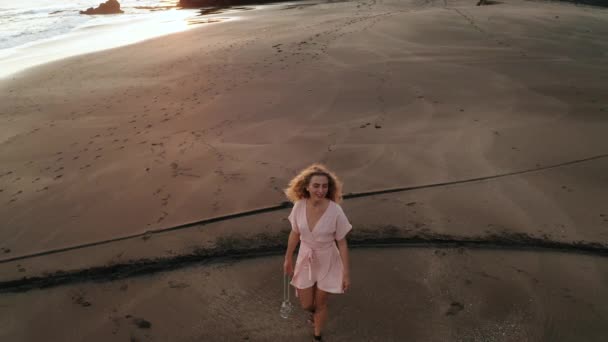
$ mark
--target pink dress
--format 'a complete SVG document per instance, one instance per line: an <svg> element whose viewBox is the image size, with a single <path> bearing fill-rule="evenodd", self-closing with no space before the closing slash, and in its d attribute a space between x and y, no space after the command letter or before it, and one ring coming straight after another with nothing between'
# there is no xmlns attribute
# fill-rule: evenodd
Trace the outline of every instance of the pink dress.
<svg viewBox="0 0 608 342"><path fill-rule="evenodd" d="M342 286L343 264L335 241L343 239L352 228L340 205L330 200L328 207L316 224L312 232L308 224L306 214L306 199L301 199L296 202L288 218L294 231L300 233L300 247L291 284L298 289L303 289L311 287L317 282L317 288L329 293L342 293Z"/></svg>

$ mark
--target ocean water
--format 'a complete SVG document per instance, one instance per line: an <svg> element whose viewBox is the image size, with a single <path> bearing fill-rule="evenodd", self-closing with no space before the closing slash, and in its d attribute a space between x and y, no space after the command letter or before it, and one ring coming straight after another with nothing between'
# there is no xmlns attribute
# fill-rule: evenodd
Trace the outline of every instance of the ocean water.
<svg viewBox="0 0 608 342"><path fill-rule="evenodd" d="M90 16L80 14L79 11L98 6L103 0L0 0L0 77L5 77L32 66L71 56L129 44L155 37L185 30L195 26L189 24L189 20L195 18L200 14L198 10L175 8L177 0L119 0L123 14Z"/></svg>

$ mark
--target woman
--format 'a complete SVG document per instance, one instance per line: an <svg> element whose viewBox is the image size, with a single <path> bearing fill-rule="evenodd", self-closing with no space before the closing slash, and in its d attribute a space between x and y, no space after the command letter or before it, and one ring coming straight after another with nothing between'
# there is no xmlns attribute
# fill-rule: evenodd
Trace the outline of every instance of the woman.
<svg viewBox="0 0 608 342"><path fill-rule="evenodd" d="M299 173L295 178L291 180L285 192L289 200L293 202L294 206L289 217L292 228L289 236L287 250L285 255L284 268L285 274L293 275L291 283L295 288L303 308L311 313L311 321L314 325L314 341L321 341L321 332L328 315L327 304L329 293L344 293L350 286L348 249L345 237L352 227L339 204L342 198L342 184L335 175L321 164L313 164ZM299 240L300 247L294 271L292 257Z"/></svg>

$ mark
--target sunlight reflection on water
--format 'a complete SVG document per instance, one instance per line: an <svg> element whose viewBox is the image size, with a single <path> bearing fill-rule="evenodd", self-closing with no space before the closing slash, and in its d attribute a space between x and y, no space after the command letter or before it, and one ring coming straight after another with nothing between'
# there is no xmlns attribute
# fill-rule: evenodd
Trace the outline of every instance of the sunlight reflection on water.
<svg viewBox="0 0 608 342"><path fill-rule="evenodd" d="M153 38L187 30L197 26L197 24L212 24L236 19L236 17L216 17L208 15L201 16L200 10L190 9L186 10L173 8L168 10L164 7L164 10L154 10L145 15L130 14L107 16L97 16L92 20L68 33L6 49L0 51L0 78L5 78L30 67L69 57L127 45Z"/></svg>

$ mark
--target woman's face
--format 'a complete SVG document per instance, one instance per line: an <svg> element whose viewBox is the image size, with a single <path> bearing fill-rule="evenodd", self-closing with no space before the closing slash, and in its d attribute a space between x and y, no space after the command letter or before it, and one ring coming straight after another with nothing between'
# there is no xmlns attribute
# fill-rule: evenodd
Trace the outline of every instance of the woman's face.
<svg viewBox="0 0 608 342"><path fill-rule="evenodd" d="M311 199L316 200L320 200L326 197L327 195L329 185L327 176L321 175L314 175L311 179L306 189L307 189Z"/></svg>

